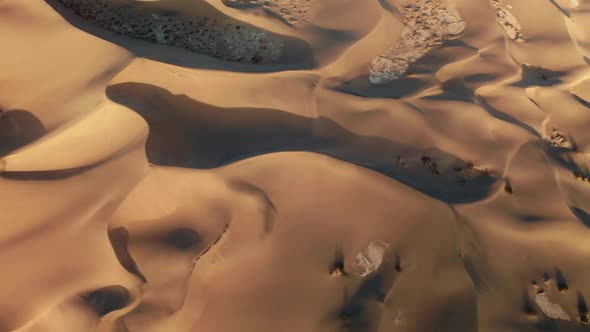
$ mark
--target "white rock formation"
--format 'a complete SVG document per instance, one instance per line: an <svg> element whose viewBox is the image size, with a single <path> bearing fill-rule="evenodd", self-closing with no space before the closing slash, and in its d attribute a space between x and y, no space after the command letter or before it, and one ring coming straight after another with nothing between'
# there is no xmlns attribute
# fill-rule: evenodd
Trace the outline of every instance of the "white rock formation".
<svg viewBox="0 0 590 332"><path fill-rule="evenodd" d="M535 295L535 300L538 305L544 314L553 319L570 320L569 316L562 308L559 304L555 304L549 301L545 293Z"/></svg>
<svg viewBox="0 0 590 332"><path fill-rule="evenodd" d="M371 242L366 248L358 253L352 263L352 270L357 274L362 277L364 277L375 271L379 268L383 261L383 257L386 250L389 246L386 242Z"/></svg>

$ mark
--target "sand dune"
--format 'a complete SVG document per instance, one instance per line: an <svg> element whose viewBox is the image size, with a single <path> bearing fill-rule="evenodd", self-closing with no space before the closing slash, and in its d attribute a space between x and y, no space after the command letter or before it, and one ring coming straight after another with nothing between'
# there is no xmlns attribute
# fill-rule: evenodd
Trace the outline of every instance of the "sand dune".
<svg viewBox="0 0 590 332"><path fill-rule="evenodd" d="M482 331L589 331L590 272L590 130L590 0L457 0L0 0L0 221L0 261L5 268L0 286L0 332L171 332Z"/></svg>

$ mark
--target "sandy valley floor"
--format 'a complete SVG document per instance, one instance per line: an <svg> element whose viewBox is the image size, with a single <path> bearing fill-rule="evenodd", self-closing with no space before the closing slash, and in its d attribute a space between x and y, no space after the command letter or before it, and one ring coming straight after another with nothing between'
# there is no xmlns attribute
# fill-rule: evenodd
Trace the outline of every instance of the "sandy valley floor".
<svg viewBox="0 0 590 332"><path fill-rule="evenodd" d="M431 332L590 331L590 0L0 0L0 332Z"/></svg>

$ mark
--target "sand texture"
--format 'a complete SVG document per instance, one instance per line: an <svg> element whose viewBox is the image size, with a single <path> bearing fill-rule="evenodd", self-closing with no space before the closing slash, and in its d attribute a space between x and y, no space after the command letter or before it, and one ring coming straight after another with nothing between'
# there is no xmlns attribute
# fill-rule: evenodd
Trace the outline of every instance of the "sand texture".
<svg viewBox="0 0 590 332"><path fill-rule="evenodd" d="M590 331L590 0L0 0L0 265L0 332L481 332Z"/></svg>

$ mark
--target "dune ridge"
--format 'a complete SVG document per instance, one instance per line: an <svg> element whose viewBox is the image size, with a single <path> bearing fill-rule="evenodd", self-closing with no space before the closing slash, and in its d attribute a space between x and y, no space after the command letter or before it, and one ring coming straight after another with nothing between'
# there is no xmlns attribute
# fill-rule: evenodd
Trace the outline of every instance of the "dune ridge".
<svg viewBox="0 0 590 332"><path fill-rule="evenodd" d="M0 260L6 268L0 290L0 332L93 331L109 332L274 331L293 332L364 331L588 331L590 204L590 43L590 1L538 1L512 0L270 0L100 0L0 0L0 39L7 48L0 59Z"/></svg>

